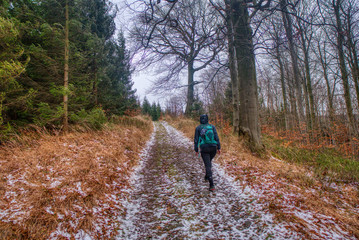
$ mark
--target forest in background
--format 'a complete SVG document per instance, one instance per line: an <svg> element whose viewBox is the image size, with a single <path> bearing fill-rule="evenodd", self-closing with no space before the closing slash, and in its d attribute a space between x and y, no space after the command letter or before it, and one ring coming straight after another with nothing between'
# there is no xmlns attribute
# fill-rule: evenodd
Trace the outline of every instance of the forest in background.
<svg viewBox="0 0 359 240"><path fill-rule="evenodd" d="M261 134L265 136L263 140L275 138L279 145L314 150L331 150L355 158L359 155L358 124L359 84L358 43L358 3L352 0L310 1L269 0L242 4L240 0L210 1L127 1L127 10L132 15L127 42L131 43L128 48L123 30L116 30L115 21L118 9L114 1L102 0L81 1L47 0L40 1L24 0L15 1L3 0L1 4L0 124L1 139L5 140L15 132L21 132L22 128L36 126L63 130L64 115L71 125L82 124L95 128L117 115L135 115L140 113L141 104L135 95L131 74L136 67L157 69L158 78L151 90L160 96L164 93L170 96L165 104L166 113L177 116L183 114L196 118L202 113L209 113L214 122L247 138L258 147L262 146ZM155 120L161 116L161 108L158 103L150 104L146 99L142 104L142 113L149 114ZM143 61L131 67L131 56L140 53ZM66 61L68 66L67 85L65 79ZM183 75L187 75L187 83L183 84ZM64 96L69 100L65 105ZM66 60L66 47L69 53Z"/></svg>
<svg viewBox="0 0 359 240"><path fill-rule="evenodd" d="M188 97L190 92L194 91L192 108L196 115L207 111L216 123L226 126L233 126L236 133L246 136L246 129L251 129L249 135L257 131L255 126L246 123L249 116L258 114L262 135L280 140L277 144L282 144L286 147L296 146L304 149L340 152L347 156L357 158L359 154L358 121L359 89L358 43L359 37L359 5L357 1L349 0L314 1L300 0L255 1L241 4L242 9L237 8L240 1L211 1L201 4L190 1L177 2L170 12L170 6L155 6L160 10L148 13L154 15L153 19L136 25L133 36L140 39L138 48L144 50L153 62L160 60L161 74L154 88L158 92L192 85L193 89L170 97L166 104L168 111L175 115L181 113L181 109L188 106ZM187 59L199 62L197 68L204 63L208 63L205 69L188 79L188 85L181 85L177 79L181 74L181 69L186 69L189 63ZM255 61L255 71L247 72L251 67L249 61ZM253 76L251 84L254 89L247 85L248 75ZM211 25L205 24L209 17L216 23ZM249 22L249 26L241 25L242 18ZM243 55L243 51L247 46L252 50ZM151 33L154 40L144 41ZM255 58L246 57L251 52L255 53ZM256 98L245 94L252 91ZM167 21L156 21L167 16ZM201 24L207 27L197 31ZM171 62L177 69L169 68ZM245 36L243 29L251 34ZM245 102L258 102L249 105ZM186 36L195 36L187 40ZM193 52L200 53L194 57ZM144 16L139 13L138 19ZM168 64L163 64L165 58Z"/></svg>

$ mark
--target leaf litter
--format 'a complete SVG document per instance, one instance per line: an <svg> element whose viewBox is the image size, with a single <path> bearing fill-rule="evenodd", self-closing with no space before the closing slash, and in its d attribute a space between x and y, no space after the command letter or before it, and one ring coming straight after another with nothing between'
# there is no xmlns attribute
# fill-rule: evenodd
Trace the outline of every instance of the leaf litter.
<svg viewBox="0 0 359 240"><path fill-rule="evenodd" d="M204 181L204 167L202 161L194 154L192 142L177 130L170 126L165 122L159 122L156 127L155 139L146 155L142 160L141 166L135 171L132 177L133 188L130 192L129 198L123 202L127 214L120 218L121 228L116 239L146 239L150 238L157 239L265 239L269 238L282 239L299 239L304 238L302 234L286 227L285 223L275 222L273 214L269 213L268 204L259 201L258 192L249 186L244 186L229 176L218 164L214 164L214 179L216 187L215 192L209 192L208 183Z"/></svg>
<svg viewBox="0 0 359 240"><path fill-rule="evenodd" d="M105 129L101 131L80 133L76 132L61 136L42 135L39 139L31 139L30 143L21 143L0 147L0 156L1 160L0 171L0 239L107 239L115 237L118 224L117 217L124 212L121 199L125 197L133 167L138 164L139 154L146 143L152 131L152 122L139 119L137 122L143 122L142 127L117 125Z"/></svg>
<svg viewBox="0 0 359 240"><path fill-rule="evenodd" d="M106 131L95 136L91 133L79 136L61 137L41 140L38 147L15 147L11 149L0 150L0 155L5 157L1 160L0 211L0 238L11 239L27 238L44 239L145 239L149 238L160 239L356 239L353 235L342 228L337 219L302 206L300 195L292 191L285 192L277 186L285 185L292 189L297 186L283 181L270 171L263 174L251 166L232 166L224 164L223 155L214 160L214 177L217 191L208 192L208 183L204 181L204 167L201 159L194 154L191 140L165 122L155 123L155 129L140 156L138 156L139 149L144 143L151 130L147 126L143 129L120 129L116 131ZM282 222L278 215L278 211L287 215ZM252 184L258 181L262 184ZM315 191L309 188L305 191ZM142 140L138 146L138 139Z"/></svg>

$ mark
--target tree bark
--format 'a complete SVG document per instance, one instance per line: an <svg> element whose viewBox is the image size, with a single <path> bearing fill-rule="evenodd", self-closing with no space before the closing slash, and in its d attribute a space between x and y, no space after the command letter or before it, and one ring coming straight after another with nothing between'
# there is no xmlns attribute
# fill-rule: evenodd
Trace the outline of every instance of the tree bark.
<svg viewBox="0 0 359 240"><path fill-rule="evenodd" d="M65 44L64 65L64 94L63 98L64 108L64 115L63 124L64 132L68 132L68 94L69 74L69 11L68 0L66 0L65 11L65 19L66 23L65 24Z"/></svg>
<svg viewBox="0 0 359 240"><path fill-rule="evenodd" d="M225 2L226 6L227 22L226 21L227 26L228 42L229 64L230 74L232 87L232 91L233 119L233 129L234 133L238 133L239 131L239 83L237 71L236 66L235 51L233 39L234 35L233 34L234 27L233 20L230 7L230 2L231 1L227 0Z"/></svg>
<svg viewBox="0 0 359 240"><path fill-rule="evenodd" d="M194 65L193 61L189 61L188 64L188 79L187 98L187 103L185 113L186 115L190 115L193 109L194 99Z"/></svg>
<svg viewBox="0 0 359 240"><path fill-rule="evenodd" d="M355 37L354 35L355 33L353 27L357 23L355 17L353 16L356 12L352 12L356 10L352 4L354 3L350 3L349 2L350 6L348 10L345 14L347 26L347 42L349 53L350 61L350 65L356 94L358 107L359 107L359 66L357 50L357 41L355 41Z"/></svg>
<svg viewBox="0 0 359 240"><path fill-rule="evenodd" d="M252 39L252 30L249 24L249 15L247 5L241 0L231 0L232 5L234 28L234 43L236 51L239 83L240 111L240 127L239 134L245 136L248 140L249 146L252 151L261 151L264 147L261 140L261 135L259 123L258 98L254 49Z"/></svg>
<svg viewBox="0 0 359 240"><path fill-rule="evenodd" d="M309 133L311 129L312 131L312 124L310 114L311 116L310 109L309 96L307 87L306 83L306 79L305 79L302 81L303 85L303 94L305 102L305 106L306 114L305 114L307 125L307 130Z"/></svg>
<svg viewBox="0 0 359 240"><path fill-rule="evenodd" d="M291 126L295 127L299 127L299 120L296 102L295 97L294 89L293 85L294 85L293 81L294 81L292 77L290 76L290 72L288 68L289 66L286 65L287 69L286 70L287 75L288 87L289 91L288 92L290 103L290 120Z"/></svg>
<svg viewBox="0 0 359 240"><path fill-rule="evenodd" d="M275 30L274 33L274 38L276 46L275 49L275 54L274 58L277 60L279 68L280 76L281 87L282 91L283 105L284 115L285 129L288 130L290 129L289 113L289 109L287 99L287 89L285 81L285 73L284 66L280 49L281 41L277 30ZM273 29L276 29L276 25L272 22Z"/></svg>
<svg viewBox="0 0 359 240"><path fill-rule="evenodd" d="M359 106L359 66L357 53L355 48L353 48L352 51L353 58L352 63L352 74L355 88L356 92L358 108Z"/></svg>
<svg viewBox="0 0 359 240"><path fill-rule="evenodd" d="M351 67L352 75L356 93L357 99L357 103L359 108L359 67L358 56L355 43L352 36L350 35L353 33L349 32L349 36L348 41L351 64L350 63Z"/></svg>
<svg viewBox="0 0 359 240"><path fill-rule="evenodd" d="M276 49L277 56L277 58L276 56L279 65L280 75L281 86L282 90L283 104L284 110L285 126L286 130L289 130L290 126L289 122L288 109L287 96L285 80L284 72L284 68L283 64L279 50L279 48Z"/></svg>
<svg viewBox="0 0 359 240"><path fill-rule="evenodd" d="M333 6L336 20L337 38L337 48L339 61L339 65L340 69L342 82L344 91L344 95L349 123L350 127L350 132L355 135L357 134L356 126L355 125L351 99L349 83L348 78L348 74L345 61L344 50L344 31L342 27L342 23L340 14L341 4L341 0L333 0Z"/></svg>
<svg viewBox="0 0 359 240"><path fill-rule="evenodd" d="M295 44L293 38L293 32L292 21L287 9L287 0L281 0L280 3L282 12L282 16L286 34L288 41L289 47L292 63L294 77L295 89L296 100L299 120L300 122L303 121L304 117L303 99L302 94L302 90L300 77L300 73L298 65L298 57L296 51Z"/></svg>
<svg viewBox="0 0 359 240"><path fill-rule="evenodd" d="M327 71L328 65L327 67L327 62L325 52L323 54L320 47L318 43L318 50L320 58L321 65L323 70L323 74L326 84L327 88L328 102L329 118L332 126L334 122L334 116L335 114L333 102L333 96L331 88ZM326 46L324 42L324 46L323 49L326 49Z"/></svg>
<svg viewBox="0 0 359 240"><path fill-rule="evenodd" d="M314 98L313 94L311 78L309 62L309 49L306 44L304 35L304 31L302 27L300 29L300 34L302 42L302 46L304 55L305 75L305 81L306 85L305 85L308 97L309 103L308 110L310 110L306 113L309 114L309 126L308 126L310 130L315 129L316 129L315 113L314 104Z"/></svg>

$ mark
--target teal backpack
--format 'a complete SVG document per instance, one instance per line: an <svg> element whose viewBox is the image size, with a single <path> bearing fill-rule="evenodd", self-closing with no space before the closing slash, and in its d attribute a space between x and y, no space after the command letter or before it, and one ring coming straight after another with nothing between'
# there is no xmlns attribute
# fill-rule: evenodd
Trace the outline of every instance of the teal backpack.
<svg viewBox="0 0 359 240"><path fill-rule="evenodd" d="M217 145L217 143L214 138L214 133L213 126L209 124L202 124L201 127L202 127L200 132L199 141L199 146L203 145L204 144Z"/></svg>

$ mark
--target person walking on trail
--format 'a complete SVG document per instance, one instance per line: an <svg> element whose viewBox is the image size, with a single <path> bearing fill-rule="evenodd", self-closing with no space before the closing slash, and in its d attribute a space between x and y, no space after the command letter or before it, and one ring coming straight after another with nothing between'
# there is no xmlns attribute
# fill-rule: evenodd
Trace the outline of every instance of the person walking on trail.
<svg viewBox="0 0 359 240"><path fill-rule="evenodd" d="M194 144L194 151L198 154L199 150L204 163L206 172L205 176L205 180L209 182L209 190L214 192L214 185L212 173L212 159L216 156L217 150L220 155L220 143L218 135L216 129L214 125L208 123L208 116L209 115L205 114L200 116L200 125L196 127L195 131Z"/></svg>

